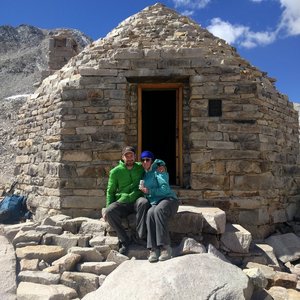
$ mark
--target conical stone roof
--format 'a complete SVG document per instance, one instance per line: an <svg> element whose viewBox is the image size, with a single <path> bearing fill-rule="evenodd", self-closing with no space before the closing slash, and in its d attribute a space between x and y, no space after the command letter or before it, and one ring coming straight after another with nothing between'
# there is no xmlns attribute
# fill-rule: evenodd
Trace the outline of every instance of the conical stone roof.
<svg viewBox="0 0 300 300"><path fill-rule="evenodd" d="M128 18L122 22L105 37L98 40L86 47L83 51L73 58L59 71L55 75L48 77L36 92L40 95L54 92L56 88L60 89L67 85L76 86L74 82L79 80L80 76L92 76L99 75L98 69L114 69L119 68L128 70L132 69L130 62L126 61L131 59L164 60L166 57L176 59L186 58L197 59L197 65L201 59L201 66L211 67L213 66L225 68L230 67L239 68L246 76L257 81L266 80L265 85L274 88L273 84L274 79L268 78L265 73L252 66L249 62L238 55L235 48L229 45L223 40L214 36L190 18L179 14L175 11L159 3L144 9ZM197 67L192 61L190 67Z"/></svg>
<svg viewBox="0 0 300 300"><path fill-rule="evenodd" d="M119 47L150 48L159 48L179 46L192 47L198 47L202 45L205 40L210 40L211 43L214 38L213 35L189 18L185 16L180 15L172 9L168 8L161 4L158 3L148 7L125 20L109 33L103 42L111 44L113 48Z"/></svg>
<svg viewBox="0 0 300 300"><path fill-rule="evenodd" d="M123 21L104 38L99 39L85 49L81 54L77 56L75 66L82 66L101 67L101 62L99 59L108 58L112 61L116 59L122 58L122 49L131 49L133 58L137 58L134 50L144 50L143 56L150 58L153 54L150 50L160 50L177 53L181 51L181 57L192 55L199 57L199 53L204 59L211 58L207 65L216 64L238 64L245 67L251 67L249 63L237 54L235 48L229 45L223 40L214 36L207 30L188 17L179 14L175 11L159 3L144 9ZM183 49L197 49L197 54L194 52L184 52ZM232 62L233 59L237 61Z"/></svg>

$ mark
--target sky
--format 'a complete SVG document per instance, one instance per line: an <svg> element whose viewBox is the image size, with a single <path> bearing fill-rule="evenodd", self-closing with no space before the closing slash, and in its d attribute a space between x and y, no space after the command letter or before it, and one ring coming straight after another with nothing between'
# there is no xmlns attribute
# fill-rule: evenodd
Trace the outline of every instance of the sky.
<svg viewBox="0 0 300 300"><path fill-rule="evenodd" d="M161 3L192 19L215 35L225 40L236 49L239 54L260 70L268 73L268 76L277 79L275 85L279 92L288 96L290 101L300 103L300 0L160 0ZM44 29L67 28L78 29L95 40L104 37L121 22L130 16L140 11L146 7L154 4L159 1L142 0L12 0L0 0L0 25L10 25L16 27L23 24L31 25Z"/></svg>

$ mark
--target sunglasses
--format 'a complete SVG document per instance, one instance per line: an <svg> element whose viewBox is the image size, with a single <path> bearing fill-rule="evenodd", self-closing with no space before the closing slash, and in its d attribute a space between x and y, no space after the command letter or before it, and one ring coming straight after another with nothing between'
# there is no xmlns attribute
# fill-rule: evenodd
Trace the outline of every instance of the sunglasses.
<svg viewBox="0 0 300 300"><path fill-rule="evenodd" d="M143 162L148 162L152 160L149 158L144 158L140 160Z"/></svg>

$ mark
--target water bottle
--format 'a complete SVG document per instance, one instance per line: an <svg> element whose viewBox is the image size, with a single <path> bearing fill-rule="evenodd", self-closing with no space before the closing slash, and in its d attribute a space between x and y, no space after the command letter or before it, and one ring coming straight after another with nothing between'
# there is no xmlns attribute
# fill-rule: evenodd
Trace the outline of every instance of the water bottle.
<svg viewBox="0 0 300 300"><path fill-rule="evenodd" d="M144 180L140 180L139 186L139 190L140 189L144 188Z"/></svg>

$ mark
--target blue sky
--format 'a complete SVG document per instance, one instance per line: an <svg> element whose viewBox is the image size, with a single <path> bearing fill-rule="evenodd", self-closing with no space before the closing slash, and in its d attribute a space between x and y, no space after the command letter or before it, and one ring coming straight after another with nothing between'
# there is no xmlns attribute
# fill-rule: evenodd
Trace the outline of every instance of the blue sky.
<svg viewBox="0 0 300 300"><path fill-rule="evenodd" d="M204 27L211 31L215 35L225 39L228 43L237 48L239 54L261 70L267 72L270 77L277 79L276 86L281 93L288 95L290 101L300 103L300 0L161 0L160 2L182 14L187 15ZM143 0L112 0L106 1L92 0L0 0L0 25L18 26L22 24L29 24L43 29L66 28L72 28L80 30L95 40L104 36L126 18L138 12L148 6L154 4L159 1Z"/></svg>

